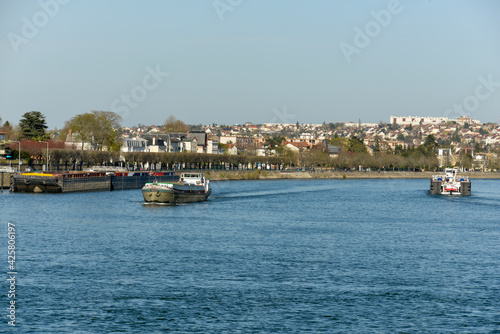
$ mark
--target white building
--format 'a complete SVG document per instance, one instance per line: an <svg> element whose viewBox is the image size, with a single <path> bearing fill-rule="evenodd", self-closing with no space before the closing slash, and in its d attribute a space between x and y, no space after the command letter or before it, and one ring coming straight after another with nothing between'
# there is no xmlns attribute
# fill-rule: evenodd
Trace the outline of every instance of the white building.
<svg viewBox="0 0 500 334"><path fill-rule="evenodd" d="M133 137L135 138L124 138L123 141L121 149L122 152L148 152L148 141L145 139L141 138L137 138Z"/></svg>
<svg viewBox="0 0 500 334"><path fill-rule="evenodd" d="M237 136L230 136L224 135L219 137L219 142L222 144L236 144L237 140Z"/></svg>
<svg viewBox="0 0 500 334"><path fill-rule="evenodd" d="M456 122L461 125L463 126L464 125L467 123L471 125L472 124L477 124L481 122L478 120L472 119L471 117L465 116L460 116L462 117L457 117Z"/></svg>
<svg viewBox="0 0 500 334"><path fill-rule="evenodd" d="M450 121L448 117L432 117L410 116L395 116L391 115L390 118L389 123L392 124L396 124L404 126L414 125L435 124L437 125L443 123Z"/></svg>

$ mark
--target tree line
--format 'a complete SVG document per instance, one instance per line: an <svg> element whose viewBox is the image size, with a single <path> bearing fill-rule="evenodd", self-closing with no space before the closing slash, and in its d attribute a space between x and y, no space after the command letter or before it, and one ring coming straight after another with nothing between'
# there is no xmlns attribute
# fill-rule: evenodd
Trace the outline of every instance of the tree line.
<svg viewBox="0 0 500 334"><path fill-rule="evenodd" d="M177 153L124 152L55 149L50 152L50 169L55 170L80 170L92 166L114 166L144 168L144 166L155 166L161 162L162 169L180 168L207 169L221 168L220 166L240 166L255 168L259 165L272 165L278 168L304 168L349 169L370 168L376 170L394 170L405 169L414 170L419 169L432 170L439 167L439 163L436 157L414 156L405 157L398 155L382 152L374 154L354 152L341 152L337 157L331 157L325 152L317 150L299 152L287 157L267 156L231 155L223 154Z"/></svg>

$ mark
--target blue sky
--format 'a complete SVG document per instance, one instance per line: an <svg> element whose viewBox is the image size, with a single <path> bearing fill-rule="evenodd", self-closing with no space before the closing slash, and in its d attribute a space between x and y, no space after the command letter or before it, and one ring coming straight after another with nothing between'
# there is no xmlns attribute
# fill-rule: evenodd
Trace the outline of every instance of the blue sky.
<svg viewBox="0 0 500 334"><path fill-rule="evenodd" d="M0 118L16 124L25 112L37 110L46 115L49 127L60 127L74 115L94 110L108 110L120 113L124 118L123 125L162 124L170 114L190 124L222 124L280 122L320 123L338 121L387 122L390 115L446 116L453 118L465 114L485 122L500 122L500 1L400 0L383 1L201 0L165 1L72 0L0 1Z"/></svg>

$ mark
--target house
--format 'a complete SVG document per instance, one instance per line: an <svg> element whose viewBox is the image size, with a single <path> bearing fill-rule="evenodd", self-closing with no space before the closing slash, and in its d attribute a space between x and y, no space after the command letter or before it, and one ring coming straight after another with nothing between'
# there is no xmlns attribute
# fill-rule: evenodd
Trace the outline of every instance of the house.
<svg viewBox="0 0 500 334"><path fill-rule="evenodd" d="M296 151L308 150L311 149L312 145L309 143L303 141L299 141L291 139L293 140L290 142L286 142L285 147L287 147L291 149L291 150L295 152Z"/></svg>
<svg viewBox="0 0 500 334"><path fill-rule="evenodd" d="M133 137L135 138L125 138L122 140L122 144L121 151L124 152L148 152L148 142L146 139Z"/></svg>
<svg viewBox="0 0 500 334"><path fill-rule="evenodd" d="M453 164L453 159L452 152L451 148L437 148L436 150L437 158L439 162L439 166L441 167L451 165L449 164Z"/></svg>
<svg viewBox="0 0 500 334"><path fill-rule="evenodd" d="M300 150L300 149L296 143L291 143L289 142L284 145L285 148L291 150L293 152L299 152Z"/></svg>
<svg viewBox="0 0 500 334"><path fill-rule="evenodd" d="M206 132L204 130L198 129L200 130L191 130L193 131L187 133L187 138L193 140L191 139L196 139L196 140L198 147L201 147L201 152L202 154L205 150L206 152L207 141L208 137Z"/></svg>
<svg viewBox="0 0 500 334"><path fill-rule="evenodd" d="M184 133L166 133L168 134L163 134L143 135L143 139L147 140L147 152L153 152L157 153L164 152L190 152L194 153L198 152L197 137L191 135L191 137Z"/></svg>
<svg viewBox="0 0 500 334"><path fill-rule="evenodd" d="M211 137L211 138L207 140L206 153L209 154L219 154L219 143L216 137Z"/></svg>
<svg viewBox="0 0 500 334"><path fill-rule="evenodd" d="M181 141L180 149L182 149L178 152L186 152L193 153L197 153L197 142L196 138L191 139L185 138Z"/></svg>
<svg viewBox="0 0 500 334"><path fill-rule="evenodd" d="M238 149L236 145L237 144L227 144L227 153L230 155L237 155L238 153Z"/></svg>
<svg viewBox="0 0 500 334"><path fill-rule="evenodd" d="M147 140L148 144L149 152L153 152L157 153L166 151L166 139L165 135L157 134L159 135L144 135L143 138Z"/></svg>

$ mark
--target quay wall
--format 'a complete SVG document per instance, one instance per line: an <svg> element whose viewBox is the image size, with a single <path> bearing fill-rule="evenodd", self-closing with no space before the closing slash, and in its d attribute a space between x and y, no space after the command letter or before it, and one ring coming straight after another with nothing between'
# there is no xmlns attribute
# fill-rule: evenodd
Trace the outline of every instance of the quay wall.
<svg viewBox="0 0 500 334"><path fill-rule="evenodd" d="M314 172L280 171L256 170L250 170L246 171L205 171L205 176L212 181L239 180L295 179L318 179L322 178L329 179L430 179L433 175L442 174L445 172L437 172L431 171L427 172L397 171L381 171L380 173L376 171L365 172L353 171L318 171ZM478 179L500 179L500 172L466 172L459 175L468 176L471 180Z"/></svg>
<svg viewBox="0 0 500 334"><path fill-rule="evenodd" d="M1 172L0 175L0 189L9 189L10 185L10 181L11 175L14 173L5 172Z"/></svg>
<svg viewBox="0 0 500 334"><path fill-rule="evenodd" d="M419 172L397 171L366 172L348 171L316 171L312 172L294 171L242 170L228 171L219 170L215 171L203 171L206 177L213 181L240 180L262 180L285 179L398 179L430 179L434 174L438 174L441 172ZM177 171L175 175L145 175L128 176L122 175L111 175L96 177L74 178L58 178L59 192L107 191L117 190L138 189L142 188L146 183L155 181L162 182L168 182L177 181L180 173L185 171ZM500 179L500 172L470 172L462 174L472 180L477 179ZM9 188L12 180L11 175L17 175L10 173L4 173L3 177L4 183L4 189ZM46 193L46 188L41 187L42 191ZM33 182L33 178L29 179Z"/></svg>

